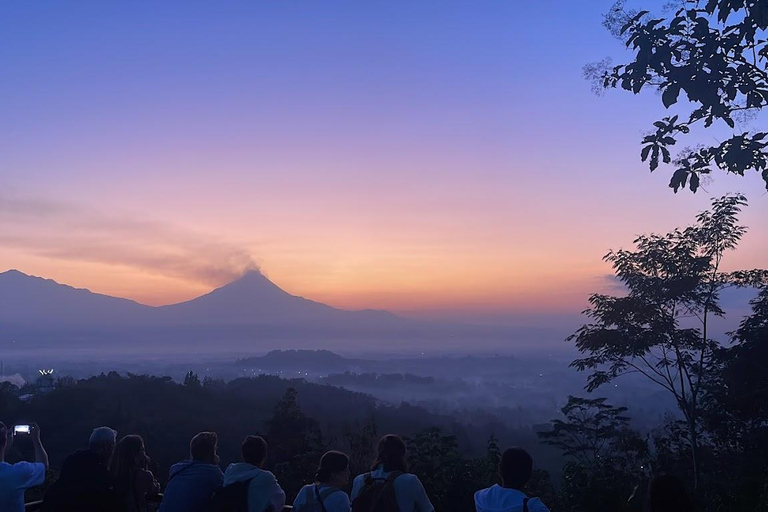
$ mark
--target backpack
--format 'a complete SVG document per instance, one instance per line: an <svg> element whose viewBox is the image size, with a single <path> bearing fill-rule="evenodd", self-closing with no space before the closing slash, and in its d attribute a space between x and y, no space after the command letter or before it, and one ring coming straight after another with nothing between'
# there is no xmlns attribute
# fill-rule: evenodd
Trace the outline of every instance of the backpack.
<svg viewBox="0 0 768 512"><path fill-rule="evenodd" d="M389 474L387 478L373 478L370 472L365 474L364 479L364 485L357 496L352 503L352 512L399 512L399 508L396 501L394 486L395 480L404 473L400 471L394 471Z"/></svg>
<svg viewBox="0 0 768 512"><path fill-rule="evenodd" d="M248 490L252 479L247 480L240 481L221 487L214 495L212 502L212 509L216 512L248 512Z"/></svg>
<svg viewBox="0 0 768 512"><path fill-rule="evenodd" d="M312 491L307 493L307 501L305 504L298 506L294 506L294 511L297 512L328 512L327 511L324 505L324 501L327 497L336 492L341 492L340 489L333 487L327 488L320 492L318 485L312 485Z"/></svg>

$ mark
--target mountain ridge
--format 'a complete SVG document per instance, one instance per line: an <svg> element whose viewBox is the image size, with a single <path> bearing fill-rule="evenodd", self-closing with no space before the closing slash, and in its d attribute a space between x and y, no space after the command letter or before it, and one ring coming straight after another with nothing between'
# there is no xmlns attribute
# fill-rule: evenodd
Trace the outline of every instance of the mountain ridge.
<svg viewBox="0 0 768 512"><path fill-rule="evenodd" d="M405 320L392 313L381 310L345 310L288 293L255 269L247 272L237 279L191 300L164 306L151 306L129 299L93 292L85 288L78 288L46 278L27 274L16 269L0 272L0 321L16 323L34 320L38 321L43 317L66 323L92 322L97 323L122 321L121 315L127 315L126 321L134 322L231 323L239 324L293 321L311 321L332 322L343 321L345 317L363 317L381 320Z"/></svg>
<svg viewBox="0 0 768 512"><path fill-rule="evenodd" d="M406 318L381 310L344 310L288 293L261 274L247 273L239 279L189 301L166 306L150 306L126 299L99 294L14 270L0 273L0 350L35 350L59 347L69 350L83 348L146 354L220 352L239 350L294 348L308 349L367 350L414 352L431 345L445 350L457 347L505 346L512 339L538 340L542 335L538 330L524 327L497 327L452 322L444 323Z"/></svg>

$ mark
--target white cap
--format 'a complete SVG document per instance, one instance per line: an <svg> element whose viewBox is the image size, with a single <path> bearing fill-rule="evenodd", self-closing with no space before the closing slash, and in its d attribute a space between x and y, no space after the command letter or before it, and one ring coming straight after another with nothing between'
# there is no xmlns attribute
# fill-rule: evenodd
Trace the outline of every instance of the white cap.
<svg viewBox="0 0 768 512"><path fill-rule="evenodd" d="M97 444L108 443L115 444L116 440L117 432L109 427L104 426L93 429L92 433L89 439L89 445L93 445Z"/></svg>

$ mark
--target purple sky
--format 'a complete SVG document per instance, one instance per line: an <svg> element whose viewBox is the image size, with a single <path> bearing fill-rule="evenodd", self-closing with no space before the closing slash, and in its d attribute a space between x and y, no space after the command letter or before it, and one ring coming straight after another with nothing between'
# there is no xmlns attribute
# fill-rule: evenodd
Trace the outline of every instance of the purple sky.
<svg viewBox="0 0 768 512"><path fill-rule="evenodd" d="M0 7L0 271L11 268L155 305L188 299L223 284L254 264L285 290L344 308L382 308L414 315L503 320L579 313L589 292L607 289L610 270L600 259L609 248L629 247L635 234L687 225L714 195L742 190L752 202L742 221L753 229L727 264L735 268L766 265L768 201L758 175L738 179L719 175L698 194L671 194L664 171L651 175L639 160L639 139L664 112L655 94L612 92L599 99L582 76L582 65L612 55L617 62L628 57L600 22L612 2L406 1L183 2L7 2ZM697 142L710 141L718 134L704 132Z"/></svg>

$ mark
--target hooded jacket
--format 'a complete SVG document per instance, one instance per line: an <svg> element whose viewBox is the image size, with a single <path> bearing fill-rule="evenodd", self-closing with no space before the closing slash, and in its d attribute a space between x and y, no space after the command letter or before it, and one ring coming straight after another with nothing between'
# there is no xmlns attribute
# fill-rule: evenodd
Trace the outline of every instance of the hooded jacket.
<svg viewBox="0 0 768 512"><path fill-rule="evenodd" d="M515 489L500 487L498 484L491 487L475 492L475 506L477 512L523 512L523 501L526 496L525 493ZM549 509L543 504L539 498L530 498L528 502L528 512L549 512Z"/></svg>
<svg viewBox="0 0 768 512"><path fill-rule="evenodd" d="M284 492L280 487L275 477L271 472L263 470L254 465L245 462L241 463L235 463L228 466L224 474L224 487L233 483L249 480L251 481L248 488L248 512L264 512L271 504L275 512L280 512L284 506L286 497Z"/></svg>
<svg viewBox="0 0 768 512"><path fill-rule="evenodd" d="M221 470L217 465L195 460L186 460L173 465L170 469L168 483L165 490L160 512L205 512L210 510L213 493L222 486L224 476Z"/></svg>

